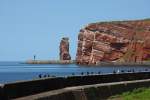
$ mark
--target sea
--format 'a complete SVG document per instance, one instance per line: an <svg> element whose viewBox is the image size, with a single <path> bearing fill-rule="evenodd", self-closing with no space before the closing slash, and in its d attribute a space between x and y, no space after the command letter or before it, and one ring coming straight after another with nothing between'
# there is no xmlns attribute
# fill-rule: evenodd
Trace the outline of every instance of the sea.
<svg viewBox="0 0 150 100"><path fill-rule="evenodd" d="M0 62L0 84L10 83L18 81L23 81L36 79L48 77L61 77L76 76L83 75L104 74L111 74L115 72L117 73L126 72L137 72L150 71L150 66L102 66L104 67L100 66L79 66L75 64L27 64L23 62L11 62L6 61L4 62Z"/></svg>

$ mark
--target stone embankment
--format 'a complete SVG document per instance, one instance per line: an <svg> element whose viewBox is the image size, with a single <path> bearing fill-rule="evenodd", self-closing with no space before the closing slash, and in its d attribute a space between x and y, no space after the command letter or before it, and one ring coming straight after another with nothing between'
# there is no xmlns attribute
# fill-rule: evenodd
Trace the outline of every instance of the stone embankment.
<svg viewBox="0 0 150 100"><path fill-rule="evenodd" d="M124 92L131 91L138 88L146 87L150 87L150 79L147 79L143 80L127 81L121 82L107 83L99 84L87 85L83 86L69 87L61 89L51 91L38 94L29 96L16 99L14 100L105 100L109 97L114 95L123 93Z"/></svg>
<svg viewBox="0 0 150 100"><path fill-rule="evenodd" d="M137 83L131 84L116 85L115 84L116 88L109 86L104 87L106 88L101 87L101 85L98 85L98 87L94 84L103 84L115 82L120 82L124 83L124 81L142 80L146 79L150 79L150 72L142 72L138 73L124 73L116 74L98 75L79 76L65 77L47 78L39 79L28 81L22 81L13 83L9 83L1 85L0 86L0 100L7 100L20 98L28 96L33 95L33 99L34 98L39 96L34 94L37 94L42 93L50 91L53 91L54 94L51 96L51 94L47 95L40 95L43 99L40 100L46 100L46 98L50 96L51 100L85 100L83 99L71 99L69 94L74 96L75 95L77 96L75 97L80 97L81 94L75 91L73 95L71 91L70 93L68 94L64 94L67 92L63 91L65 88L72 87L83 86L83 89L81 90L84 90L84 86L87 87L84 85L91 85L91 88L90 86L89 91L85 91L86 95L87 98L91 98L88 96L93 95L93 96L101 98L101 94L102 95L108 92L109 93L114 93L112 92L120 93L116 91L121 91L123 89L130 90L130 88L132 88L144 86L150 86L150 81L146 82L142 82L142 84L135 84ZM61 89L62 89L62 94L61 93L58 97L59 92L57 90ZM74 88L70 88L73 89L76 91L76 89ZM33 100L31 97L29 100ZM52 90L56 90L56 91L55 92ZM60 99L59 98L62 96L62 98ZM88 99L86 100L90 100L92 99ZM101 90L99 91L100 90L96 90L99 89ZM54 99L51 98L56 98Z"/></svg>
<svg viewBox="0 0 150 100"><path fill-rule="evenodd" d="M75 62L75 60L29 60L24 63L28 64L74 64Z"/></svg>

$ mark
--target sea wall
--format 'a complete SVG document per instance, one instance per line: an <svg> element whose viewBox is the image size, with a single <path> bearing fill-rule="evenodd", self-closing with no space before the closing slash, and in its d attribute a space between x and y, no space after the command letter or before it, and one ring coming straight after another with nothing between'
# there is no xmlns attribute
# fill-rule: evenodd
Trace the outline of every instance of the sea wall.
<svg viewBox="0 0 150 100"><path fill-rule="evenodd" d="M49 91L60 89L68 87L77 86L88 85L104 83L116 82L125 81L138 80L145 79L149 79L150 77L150 72L142 72L140 73L129 73L117 74L99 75L81 76L66 77L48 78L40 79L29 81L25 81L12 83L4 84L4 86L0 88L0 100L3 98L9 99L22 97L30 95L34 95L35 94L44 92Z"/></svg>
<svg viewBox="0 0 150 100"><path fill-rule="evenodd" d="M88 85L82 86L70 87L53 91L51 91L34 95L29 96L16 99L17 100L105 100L109 97L118 94L120 94L127 91L131 91L137 88L146 87L150 87L150 79L147 79L143 80L127 81L122 82L106 83L100 84Z"/></svg>
<svg viewBox="0 0 150 100"><path fill-rule="evenodd" d="M75 60L29 60L24 63L26 64L75 64Z"/></svg>

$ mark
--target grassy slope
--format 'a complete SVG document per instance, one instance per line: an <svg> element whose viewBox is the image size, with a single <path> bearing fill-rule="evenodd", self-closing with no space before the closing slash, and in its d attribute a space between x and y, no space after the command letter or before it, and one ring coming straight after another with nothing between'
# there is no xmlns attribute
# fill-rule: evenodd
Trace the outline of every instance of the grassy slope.
<svg viewBox="0 0 150 100"><path fill-rule="evenodd" d="M150 100L150 88L138 88L140 89L136 89L131 92L126 92L120 95L113 96L108 99L111 100Z"/></svg>

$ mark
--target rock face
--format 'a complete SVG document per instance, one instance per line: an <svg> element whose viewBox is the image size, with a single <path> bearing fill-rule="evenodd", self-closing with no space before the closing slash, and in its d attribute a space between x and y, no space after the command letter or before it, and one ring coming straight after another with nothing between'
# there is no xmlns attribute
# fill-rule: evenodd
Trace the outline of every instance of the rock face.
<svg viewBox="0 0 150 100"><path fill-rule="evenodd" d="M60 60L71 60L71 57L69 53L69 38L65 37L63 38L62 39L60 43L60 48L59 46L60 50Z"/></svg>
<svg viewBox="0 0 150 100"><path fill-rule="evenodd" d="M78 45L76 57L76 62L79 64L95 64L103 62L137 62L146 61L150 60L150 19L145 19L145 20L125 21L102 22L98 23L93 23L88 25L84 28L80 30L80 32L78 36Z"/></svg>

